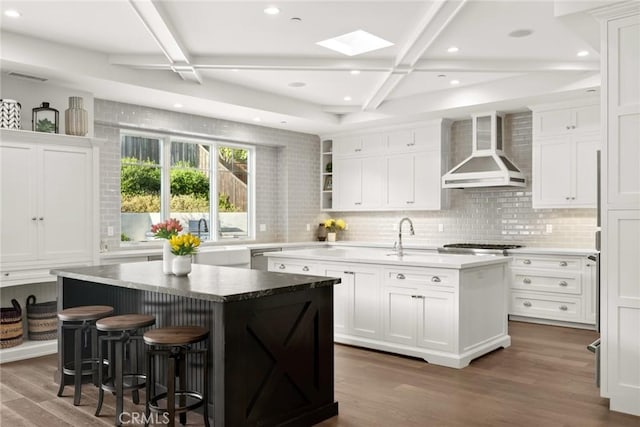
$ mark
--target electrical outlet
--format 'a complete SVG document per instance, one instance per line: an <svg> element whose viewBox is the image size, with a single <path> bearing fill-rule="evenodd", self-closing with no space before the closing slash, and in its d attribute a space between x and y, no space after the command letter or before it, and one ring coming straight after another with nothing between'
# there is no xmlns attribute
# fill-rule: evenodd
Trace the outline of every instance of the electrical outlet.
<svg viewBox="0 0 640 427"><path fill-rule="evenodd" d="M393 231L398 231L398 225L399 224L395 223L393 225Z"/></svg>
<svg viewBox="0 0 640 427"><path fill-rule="evenodd" d="M311 229L310 224L306 224L306 231L311 231Z"/></svg>
<svg viewBox="0 0 640 427"><path fill-rule="evenodd" d="M261 232L265 232L267 229L266 224L260 224L259 227L259 231Z"/></svg>
<svg viewBox="0 0 640 427"><path fill-rule="evenodd" d="M444 232L444 224L438 224L438 232Z"/></svg>
<svg viewBox="0 0 640 427"><path fill-rule="evenodd" d="M553 225L551 224L546 224L546 233L553 233Z"/></svg>
<svg viewBox="0 0 640 427"><path fill-rule="evenodd" d="M111 237L114 236L114 227L112 226L108 226L107 229L107 235Z"/></svg>
<svg viewBox="0 0 640 427"><path fill-rule="evenodd" d="M347 224L345 224L345 226L344 230L347 231L349 230L349 225Z"/></svg>

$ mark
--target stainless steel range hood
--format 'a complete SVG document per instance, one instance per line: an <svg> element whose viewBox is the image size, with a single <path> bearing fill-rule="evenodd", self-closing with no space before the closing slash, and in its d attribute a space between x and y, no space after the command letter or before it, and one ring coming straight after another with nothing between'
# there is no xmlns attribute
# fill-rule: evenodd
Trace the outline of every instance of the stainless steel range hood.
<svg viewBox="0 0 640 427"><path fill-rule="evenodd" d="M473 143L471 156L452 169L442 177L442 188L460 188L505 186L526 187L526 178L502 150L503 118L496 112L473 115Z"/></svg>

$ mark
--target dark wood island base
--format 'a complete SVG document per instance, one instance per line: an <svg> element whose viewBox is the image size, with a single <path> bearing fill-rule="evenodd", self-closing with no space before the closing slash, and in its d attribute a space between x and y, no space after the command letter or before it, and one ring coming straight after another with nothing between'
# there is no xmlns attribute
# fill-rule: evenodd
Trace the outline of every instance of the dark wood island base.
<svg viewBox="0 0 640 427"><path fill-rule="evenodd" d="M309 426L338 414L338 404L334 399L333 308L333 285L340 281L331 278L273 273L213 266L195 265L191 274L185 278L162 275L161 261L59 270L53 272L58 275L59 309L82 305L112 305L116 314L140 313L157 316L156 326L198 325L210 328L210 412L213 426ZM196 389L202 387L203 379L198 376L200 369L191 367L188 382ZM138 366L144 366L144 359L141 354Z"/></svg>

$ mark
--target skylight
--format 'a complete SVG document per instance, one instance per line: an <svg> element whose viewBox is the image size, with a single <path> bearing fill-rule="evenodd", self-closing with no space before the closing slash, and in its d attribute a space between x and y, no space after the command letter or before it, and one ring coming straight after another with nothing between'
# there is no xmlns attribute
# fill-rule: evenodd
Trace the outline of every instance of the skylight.
<svg viewBox="0 0 640 427"><path fill-rule="evenodd" d="M356 31L333 38L318 42L316 44L349 56L353 56L391 46L394 44L392 43L362 30L356 30Z"/></svg>

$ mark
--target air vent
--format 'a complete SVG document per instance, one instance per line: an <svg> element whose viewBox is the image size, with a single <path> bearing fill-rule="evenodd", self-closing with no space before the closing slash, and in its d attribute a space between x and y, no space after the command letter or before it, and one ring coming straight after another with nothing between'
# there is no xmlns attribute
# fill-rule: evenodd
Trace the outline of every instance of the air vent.
<svg viewBox="0 0 640 427"><path fill-rule="evenodd" d="M9 72L8 75L15 77L31 80L34 80L43 82L49 80L46 78L40 77L14 72Z"/></svg>

